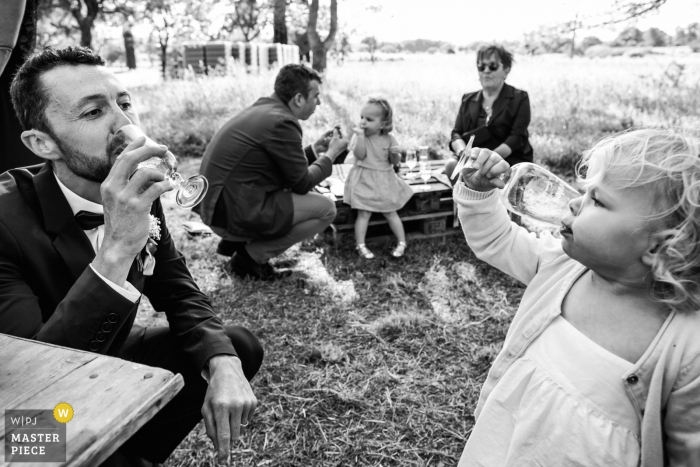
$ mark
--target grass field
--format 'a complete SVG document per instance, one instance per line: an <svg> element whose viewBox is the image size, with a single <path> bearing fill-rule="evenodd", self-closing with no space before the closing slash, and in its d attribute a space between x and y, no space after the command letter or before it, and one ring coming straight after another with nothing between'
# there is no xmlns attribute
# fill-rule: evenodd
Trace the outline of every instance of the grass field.
<svg viewBox="0 0 700 467"><path fill-rule="evenodd" d="M396 261L384 249L373 262L362 260L352 251L319 244L293 248L276 262L294 269L291 278L273 284L234 280L223 271L224 259L215 254L217 238L189 239L179 224L197 216L177 208L168 196L165 201L170 228L200 287L210 296L223 321L248 326L261 340L266 350L265 364L253 384L260 403L255 419L233 451L234 464L244 466L455 466L473 424L473 411L487 370L499 349L524 289L522 285L476 259L460 236L412 243L405 258ZM587 59L555 56L519 57L508 82L529 92L532 106L531 139L537 161L570 178L578 156L602 136L635 125L697 126L700 113L698 84L700 57L680 54L641 58ZM472 56L437 56L410 56L402 61L371 63L353 62L328 70L322 106L303 127L309 142L337 121L349 126L367 93L383 92L396 107L396 138L403 144L429 144L435 157L442 155L463 92L479 89ZM208 78L132 88L145 127L154 139L166 143L184 158L183 172L196 172L200 153L216 130L234 113L271 91L274 73L227 78ZM168 460L174 466L215 466L211 445L200 424ZM145 305L141 311L141 323L163 323L163 317Z"/></svg>

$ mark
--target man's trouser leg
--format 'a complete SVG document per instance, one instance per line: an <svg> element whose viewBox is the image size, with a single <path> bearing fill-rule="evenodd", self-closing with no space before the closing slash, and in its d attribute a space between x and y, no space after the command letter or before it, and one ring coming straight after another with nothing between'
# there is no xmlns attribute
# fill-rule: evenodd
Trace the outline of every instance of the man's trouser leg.
<svg viewBox="0 0 700 467"><path fill-rule="evenodd" d="M140 344L132 346L127 355L117 355L121 358L142 364L166 369L174 373L180 373L184 378L185 386L170 402L132 436L120 449L121 454L145 458L152 462L163 463L179 444L202 419L201 411L208 386L199 369L194 368L188 357L183 354L167 327L147 328ZM246 377L250 381L260 368L263 358L263 349L257 338L245 328L238 326L223 326L242 363L242 368Z"/></svg>
<svg viewBox="0 0 700 467"><path fill-rule="evenodd" d="M245 247L251 257L259 264L264 264L270 259L282 253L295 244L313 236L325 230L331 223L335 217L336 213L335 203L325 196L315 193L309 193L305 195L292 194L294 213L292 229L284 236L276 239L268 240L256 240L249 243Z"/></svg>

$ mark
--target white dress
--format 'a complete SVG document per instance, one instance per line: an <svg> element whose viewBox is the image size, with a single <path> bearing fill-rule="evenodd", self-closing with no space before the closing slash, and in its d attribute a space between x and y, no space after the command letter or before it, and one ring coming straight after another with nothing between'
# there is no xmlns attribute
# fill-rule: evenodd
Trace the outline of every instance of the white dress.
<svg viewBox="0 0 700 467"><path fill-rule="evenodd" d="M625 390L621 376L634 365L600 347L563 318L559 316L536 338L519 359L514 362L490 394L468 440L459 463L459 467L476 466L626 466L638 466L640 462L640 421Z"/></svg>

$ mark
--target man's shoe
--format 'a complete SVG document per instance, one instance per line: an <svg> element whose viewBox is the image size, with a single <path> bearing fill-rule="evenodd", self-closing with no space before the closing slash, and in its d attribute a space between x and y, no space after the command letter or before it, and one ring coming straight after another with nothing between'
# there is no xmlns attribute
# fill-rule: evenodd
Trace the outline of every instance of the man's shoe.
<svg viewBox="0 0 700 467"><path fill-rule="evenodd" d="M248 278L254 280L272 281L290 276L292 272L288 270L284 271L278 271L268 263L260 265L252 259L244 247L233 255L230 262L230 272L241 278Z"/></svg>
<svg viewBox="0 0 700 467"><path fill-rule="evenodd" d="M244 247L248 243L239 241L231 241L222 239L219 243L217 247L216 253L220 255L230 257L240 249Z"/></svg>

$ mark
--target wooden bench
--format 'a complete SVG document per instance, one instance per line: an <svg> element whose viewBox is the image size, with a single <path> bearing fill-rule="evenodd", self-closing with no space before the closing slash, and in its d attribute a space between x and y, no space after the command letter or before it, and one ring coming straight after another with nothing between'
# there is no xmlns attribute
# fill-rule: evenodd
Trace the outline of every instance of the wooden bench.
<svg viewBox="0 0 700 467"><path fill-rule="evenodd" d="M74 411L73 419L66 423L67 441L65 466L98 466L177 394L184 385L183 377L163 369L150 367L115 358L0 334L0 407L3 411L23 409L38 413L52 409L61 402L69 403ZM5 426L5 415L0 417L0 437L4 459L0 466L17 465L47 467L60 463L14 463L4 455L5 445L16 428Z"/></svg>
<svg viewBox="0 0 700 467"><path fill-rule="evenodd" d="M444 160L431 160L431 170L435 173L428 182L430 190L422 190L423 180L418 177L418 167L411 171L416 175L413 179L406 177L409 170L403 162L398 173L413 189L414 194L409 201L398 213L403 223L408 240L437 237L462 233L455 220L451 186L446 175L438 173L444 165ZM333 165L334 174L330 177L331 189L320 187L318 191L332 199L336 204L337 213L326 238L335 245L341 246L354 244L354 223L357 213L348 205L343 203L341 186L351 167L346 165ZM382 214L374 213L370 219L366 240L367 243L385 243L394 239L387 222Z"/></svg>

